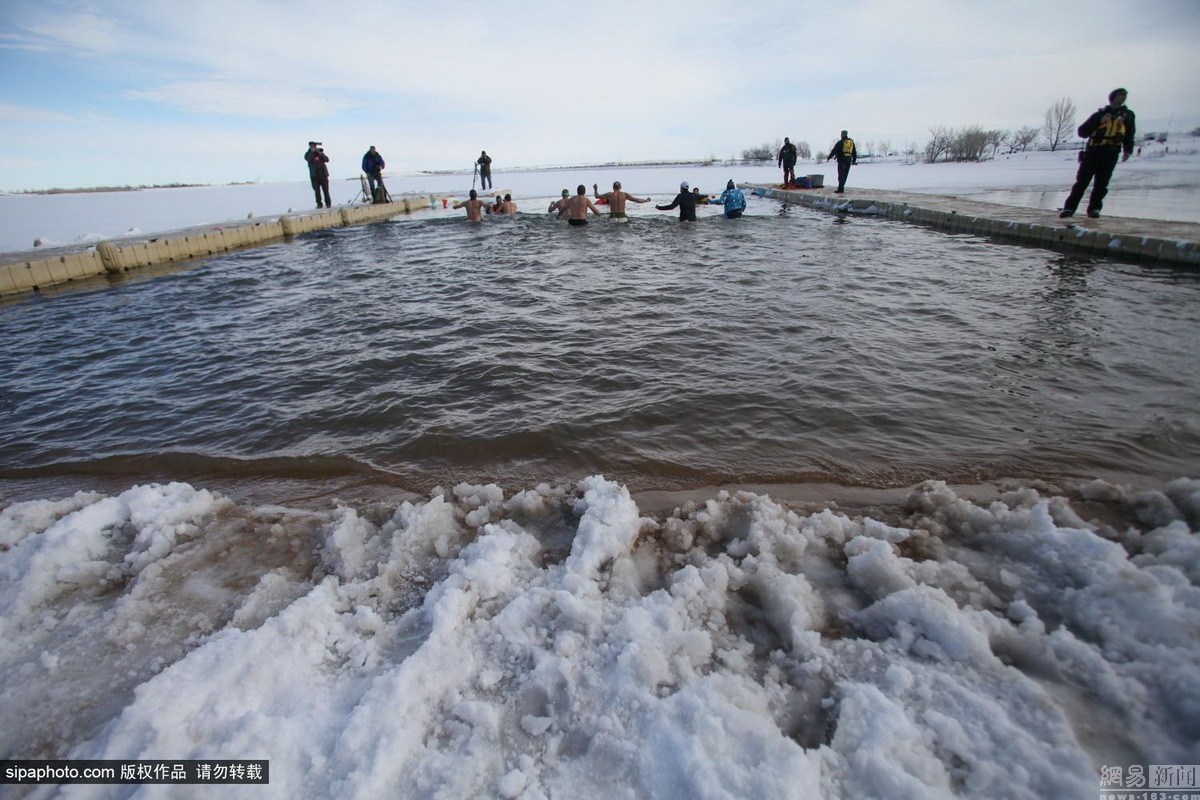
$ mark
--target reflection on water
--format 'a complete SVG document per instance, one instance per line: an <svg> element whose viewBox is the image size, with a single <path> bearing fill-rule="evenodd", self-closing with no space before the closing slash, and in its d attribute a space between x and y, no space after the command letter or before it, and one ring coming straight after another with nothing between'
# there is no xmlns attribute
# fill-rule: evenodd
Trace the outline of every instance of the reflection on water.
<svg viewBox="0 0 1200 800"><path fill-rule="evenodd" d="M893 486L932 477L970 482L1000 475L1137 474L1159 478L1195 473L1200 442L1194 399L1200 392L1196 352L1200 291L1194 276L1069 257L878 220L834 217L753 197L749 215L731 223L714 212L695 224L636 208L631 224L570 229L536 213L474 225L444 215L320 232L284 243L197 263L185 272L102 291L71 293L0 307L0 415L0 477L118 469L157 477L228 471L241 475L335 474L381 469L414 488L463 479L523 482L605 472L636 487L674 487L718 481L830 481Z"/></svg>

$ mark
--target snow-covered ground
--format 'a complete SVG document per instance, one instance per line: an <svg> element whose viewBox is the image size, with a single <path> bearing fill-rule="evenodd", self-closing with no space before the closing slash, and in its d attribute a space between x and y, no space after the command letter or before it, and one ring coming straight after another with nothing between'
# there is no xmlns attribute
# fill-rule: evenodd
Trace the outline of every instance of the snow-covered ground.
<svg viewBox="0 0 1200 800"><path fill-rule="evenodd" d="M1025 486L973 501L938 482L919 486L902 505L863 514L782 506L766 496L739 492L651 518L621 486L593 476L574 486L540 486L508 497L497 487L461 485L418 502L323 512L241 505L183 483L12 504L0 514L0 757L270 759L270 786L221 793L221 797L502 797L1086 798L1098 796L1100 766L1200 763L1200 482L1178 480L1161 492L1134 492L1096 481L1071 489L1071 499ZM63 798L126 796L111 786L64 787ZM181 796L148 785L137 797Z"/></svg>
<svg viewBox="0 0 1200 800"><path fill-rule="evenodd" d="M150 233L253 217L266 217L313 208L312 192L306 182L146 190L129 192L45 195L0 195L0 252L28 250L40 239L45 246L66 245L140 233ZM969 196L979 200L1046 209L1060 208L1073 180L1077 165L1075 151L1019 153L976 164L908 163L900 157L865 160L851 171L849 187ZM559 170L499 171L495 174L496 188L511 191L517 202L558 196L560 189L597 183L606 188L619 179L628 191L669 199L683 179L707 193L718 194L727 181L772 183L780 181L781 171L772 166L717 165L684 167L566 168ZM1118 166L1105 207L1106 215L1200 222L1200 146L1189 139L1176 146L1145 146L1142 155ZM385 179L392 194L465 194L470 187L471 175L451 175L393 175ZM360 192L359 180L335 181L330 188L335 203L351 202ZM837 173L833 163L804 162L797 167L798 174L823 174L827 192Z"/></svg>

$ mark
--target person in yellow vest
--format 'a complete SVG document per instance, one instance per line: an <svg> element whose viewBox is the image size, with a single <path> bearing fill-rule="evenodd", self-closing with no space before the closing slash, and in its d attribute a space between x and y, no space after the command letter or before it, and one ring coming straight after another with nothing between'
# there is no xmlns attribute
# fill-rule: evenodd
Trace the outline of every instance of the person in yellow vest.
<svg viewBox="0 0 1200 800"><path fill-rule="evenodd" d="M843 193L848 174L851 166L857 164L857 153L854 141L848 135L847 130L842 130L840 139L834 146L826 160L827 163L832 158L837 158L838 182L836 193Z"/></svg>
<svg viewBox="0 0 1200 800"><path fill-rule="evenodd" d="M1087 209L1087 217L1098 219L1111 177L1123 150L1123 160L1128 160L1133 151L1135 136L1135 114L1125 104L1128 94L1124 88L1118 88L1109 94L1109 104L1092 114L1078 129L1078 135L1089 140L1078 158L1080 163L1075 182L1059 216L1066 219L1074 214L1089 182L1094 182Z"/></svg>

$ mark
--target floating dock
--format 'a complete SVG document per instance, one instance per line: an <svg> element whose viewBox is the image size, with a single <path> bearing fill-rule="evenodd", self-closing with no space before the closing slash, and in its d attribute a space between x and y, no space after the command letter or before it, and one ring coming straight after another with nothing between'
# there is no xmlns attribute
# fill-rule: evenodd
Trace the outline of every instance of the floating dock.
<svg viewBox="0 0 1200 800"><path fill-rule="evenodd" d="M273 242L312 231L373 222L431 207L441 196L418 196L398 199L388 203L344 206L331 209L194 227L159 234L141 235L84 245L5 254L0 254L0 296L18 294L105 274L118 274L144 267L205 257Z"/></svg>
<svg viewBox="0 0 1200 800"><path fill-rule="evenodd" d="M835 194L832 189L786 190L770 185L742 184L741 188L754 194L827 212L875 216L924 225L946 232L969 233L1002 240L1078 254L1102 255L1127 260L1175 265L1200 266L1200 224L1109 216L1091 219L1081 211L1075 217L1060 219L1057 211L1033 209L976 201L959 197L891 191L847 188L845 194Z"/></svg>

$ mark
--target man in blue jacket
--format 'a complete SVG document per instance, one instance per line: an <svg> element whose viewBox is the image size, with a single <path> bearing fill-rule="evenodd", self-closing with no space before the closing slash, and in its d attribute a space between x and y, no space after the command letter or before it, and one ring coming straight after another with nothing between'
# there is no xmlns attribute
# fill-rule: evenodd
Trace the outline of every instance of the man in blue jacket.
<svg viewBox="0 0 1200 800"><path fill-rule="evenodd" d="M1066 219L1074 214L1089 183L1094 181L1087 209L1087 217L1098 218L1109 182L1119 159L1127 161L1133 151L1135 136L1135 114L1125 106L1127 91L1120 87L1109 94L1109 104L1092 114L1078 129L1078 135L1089 140L1079 157L1080 164L1074 184L1059 216Z"/></svg>
<svg viewBox="0 0 1200 800"><path fill-rule="evenodd" d="M710 204L724 204L724 214L727 219L736 219L742 215L746 207L746 200L743 192L737 188L733 180L729 180L725 190L720 196L709 201Z"/></svg>
<svg viewBox="0 0 1200 800"><path fill-rule="evenodd" d="M382 195L376 187L383 188L382 171L386 166L383 158L373 144L364 155L362 161L362 171L366 174L372 202L381 202Z"/></svg>

